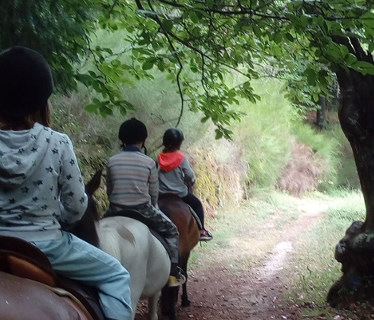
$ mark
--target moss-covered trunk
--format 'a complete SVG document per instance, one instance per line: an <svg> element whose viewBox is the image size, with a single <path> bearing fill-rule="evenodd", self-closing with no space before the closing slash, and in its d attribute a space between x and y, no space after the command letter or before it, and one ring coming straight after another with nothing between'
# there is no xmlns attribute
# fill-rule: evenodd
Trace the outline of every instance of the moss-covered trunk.
<svg viewBox="0 0 374 320"><path fill-rule="evenodd" d="M365 221L356 221L348 228L344 237L336 246L335 257L342 265L343 276L331 287L328 296L328 302L334 306L346 305L353 301L371 299L374 292L374 286L371 282L374 278L374 157L374 80L373 76L361 74L351 70L341 70L337 73L341 94L341 103L339 117L342 129L350 143L353 151L366 208L366 216Z"/></svg>

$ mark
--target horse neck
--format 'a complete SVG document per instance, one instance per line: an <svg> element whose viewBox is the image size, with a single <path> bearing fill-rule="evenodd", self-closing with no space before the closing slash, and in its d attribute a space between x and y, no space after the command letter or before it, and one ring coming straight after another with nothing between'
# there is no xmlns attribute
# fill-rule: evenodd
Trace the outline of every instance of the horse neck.
<svg viewBox="0 0 374 320"><path fill-rule="evenodd" d="M98 219L98 215L95 202L91 197L89 197L88 206L85 213L81 219L74 226L70 231L72 233L83 240L97 247L99 246L99 239L96 227L96 223Z"/></svg>

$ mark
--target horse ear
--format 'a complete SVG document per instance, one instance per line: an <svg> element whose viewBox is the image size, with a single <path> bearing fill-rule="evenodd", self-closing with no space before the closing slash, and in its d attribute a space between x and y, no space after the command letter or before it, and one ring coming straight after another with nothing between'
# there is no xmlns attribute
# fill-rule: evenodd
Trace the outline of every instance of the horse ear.
<svg viewBox="0 0 374 320"><path fill-rule="evenodd" d="M103 169L99 169L94 175L91 179L86 185L86 192L91 195L93 195L100 185L102 173Z"/></svg>

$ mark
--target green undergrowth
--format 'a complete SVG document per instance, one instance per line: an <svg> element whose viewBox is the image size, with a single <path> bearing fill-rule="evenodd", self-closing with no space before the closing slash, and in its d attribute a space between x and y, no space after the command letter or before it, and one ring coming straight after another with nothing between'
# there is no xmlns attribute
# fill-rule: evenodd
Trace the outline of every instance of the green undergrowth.
<svg viewBox="0 0 374 320"><path fill-rule="evenodd" d="M229 125L233 133L232 140L215 140L214 127L210 121L201 123L202 114L185 109L179 125L178 121L181 113L179 97L171 82L155 72L155 80L139 82L136 87L125 87L123 93L137 108L124 116L118 112L113 116L103 117L85 112L83 107L90 99L88 93L83 91L62 97L54 96L53 103L54 128L68 134L73 141L79 162L86 181L99 168L105 167L108 157L120 151L120 143L117 137L120 124L125 120L134 116L143 121L148 129L147 149L150 156L155 158L162 149L162 135L165 130L178 124L184 133L185 139L180 150L186 154L192 164L197 176L195 192L202 200L207 212L208 217L215 217L224 206L237 205L243 200L250 199L254 190L272 190L278 188L278 184L288 165L299 157L292 154L293 142L306 143L319 158L309 160L300 167L295 167L294 172L308 171L315 166L321 166L324 170L320 178L320 185L335 188L341 183L347 184L355 174L354 167L343 166L344 160L338 158L343 154L351 158L349 152L340 152L341 145L337 141L345 138L340 135L317 133L309 124L305 124L300 116L283 96L284 84L280 81L264 79L253 84L257 93L262 97L255 105L243 100L234 108L240 112L244 112L240 122L234 122ZM291 176L290 181L302 181L302 178ZM338 172L340 181L336 179Z"/></svg>
<svg viewBox="0 0 374 320"><path fill-rule="evenodd" d="M191 161L197 174L196 192L202 199L209 215L214 216L220 209L227 205L237 204L244 199L250 199L253 189L263 189L272 190L279 187L279 181L285 174L289 164L298 159L292 154L294 143L301 143L312 149L317 156L294 170L307 171L322 162L323 171L316 179L320 180L315 184L327 191L340 186L357 188L356 172L345 136L335 128L339 126L335 119L329 126L328 130L317 131L311 124L305 123L304 118L284 96L285 82L270 78L261 78L251 82L255 92L261 99L255 104L238 98L239 104L234 104L229 108L243 114L240 121L227 123L227 128L233 132L231 140L215 140L215 128L210 120L201 122L204 115L197 109L190 110L189 99L182 106L177 84L156 69L148 70L150 77L132 84L129 77L128 83L118 83L124 98L134 104L134 110L128 110L126 114L117 110L112 116L103 117L85 112L83 107L95 98L85 87L79 87L79 92L64 97L54 96L53 103L54 127L59 130L68 134L72 138L83 173L86 179L106 163L108 157L120 150L117 135L120 124L125 120L134 116L143 121L149 130L146 145L150 156L155 158L162 149L162 134L168 128L177 126L184 131L185 138L181 151L186 153ZM116 31L110 34L98 29L92 40L92 46L100 45L110 48L128 63L131 43L126 47L120 46L118 39L123 39L127 35ZM232 85L240 84L241 80L232 75L225 80ZM81 68L90 69L94 68L93 61L87 60ZM293 177L289 180L301 180ZM314 183L309 189L314 188Z"/></svg>

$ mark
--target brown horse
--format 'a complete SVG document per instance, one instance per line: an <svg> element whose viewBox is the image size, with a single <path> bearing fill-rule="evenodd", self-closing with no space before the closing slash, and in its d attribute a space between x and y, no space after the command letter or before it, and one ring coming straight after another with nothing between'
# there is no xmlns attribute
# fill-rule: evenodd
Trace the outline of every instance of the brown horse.
<svg viewBox="0 0 374 320"><path fill-rule="evenodd" d="M39 249L28 242L18 238L12 237L0 236L0 319L13 320L48 320L52 319L57 320L103 320L104 316L98 305L96 290L90 287L84 287L79 283L66 278L60 277L55 273L47 257ZM94 209L91 204L87 211Z"/></svg>
<svg viewBox="0 0 374 320"><path fill-rule="evenodd" d="M80 305L75 298L68 294L62 294L58 291L55 291L51 288L39 282L24 278L15 276L5 272L0 272L0 319L13 320L49 320L53 319L60 320L91 320L95 319Z"/></svg>
<svg viewBox="0 0 374 320"><path fill-rule="evenodd" d="M86 291L76 283L68 279L58 277L54 272L47 258L40 250L29 243L19 238L0 236L0 319L15 320L32 320L36 319L45 320L53 319L70 320L97 320L104 319L101 311L97 312L98 310L96 305L92 305L88 298Z"/></svg>
<svg viewBox="0 0 374 320"><path fill-rule="evenodd" d="M179 260L178 262L179 266L183 271L187 279L188 278L187 267L191 251L199 241L200 235L200 230L198 224L191 211L191 208L177 196L167 194L160 197L158 203L159 207L173 222L177 227L179 234ZM179 287L165 287L162 291L161 303L162 313L168 316L170 320L176 319L175 312L175 308L178 298ZM181 305L184 307L189 306L190 302L188 298L187 287L187 280L183 285L181 300Z"/></svg>

